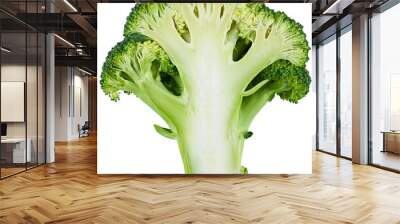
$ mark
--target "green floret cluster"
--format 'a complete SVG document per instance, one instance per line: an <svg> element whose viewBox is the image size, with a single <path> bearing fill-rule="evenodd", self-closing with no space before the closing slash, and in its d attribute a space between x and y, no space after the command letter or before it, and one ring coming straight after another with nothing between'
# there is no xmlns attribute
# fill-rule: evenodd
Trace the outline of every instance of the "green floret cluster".
<svg viewBox="0 0 400 224"><path fill-rule="evenodd" d="M124 40L116 45L109 53L103 66L101 78L101 89L114 101L118 101L121 93L135 95L162 117L168 127L154 125L156 131L163 136L177 141L186 173L248 173L247 168L241 165L244 142L254 134L249 130L252 122L261 109L277 95L284 100L294 103L298 102L307 95L311 80L305 64L308 60L309 46L302 26L282 12L277 12L260 3L237 4L207 3L142 3L135 6L127 19L124 32Z"/></svg>

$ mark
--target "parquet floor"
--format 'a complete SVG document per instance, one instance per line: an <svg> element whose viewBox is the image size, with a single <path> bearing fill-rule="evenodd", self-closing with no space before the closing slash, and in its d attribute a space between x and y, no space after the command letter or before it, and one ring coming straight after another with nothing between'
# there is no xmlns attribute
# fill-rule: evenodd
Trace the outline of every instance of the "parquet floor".
<svg viewBox="0 0 400 224"><path fill-rule="evenodd" d="M6 177L17 173L25 170L25 167L21 168L1 168L1 173L2 177Z"/></svg>
<svg viewBox="0 0 400 224"><path fill-rule="evenodd" d="M57 163L40 167L7 179L0 181L0 223L152 223L361 223L381 224L400 223L400 175L371 167L352 165L349 161L316 152L313 155L314 175L271 175L235 177L231 176L194 176L190 177L172 176L96 176L96 137L90 137L80 141L57 145Z"/></svg>

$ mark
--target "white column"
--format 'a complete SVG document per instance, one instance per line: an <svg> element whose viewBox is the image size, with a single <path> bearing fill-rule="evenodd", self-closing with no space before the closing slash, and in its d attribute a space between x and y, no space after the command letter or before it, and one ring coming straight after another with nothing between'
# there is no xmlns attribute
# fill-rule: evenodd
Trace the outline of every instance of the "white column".
<svg viewBox="0 0 400 224"><path fill-rule="evenodd" d="M54 39L54 34L47 34L46 40L47 50L46 54L47 60L46 82L47 86L46 98L47 102L46 115L47 115L46 119L47 123L46 128L47 132L46 139L47 146L46 151L46 163L51 163L55 161L55 147L54 143L55 129L55 61L54 46L55 48Z"/></svg>
<svg viewBox="0 0 400 224"><path fill-rule="evenodd" d="M46 80L46 163L50 163L55 162L55 146L54 142L55 128L55 47L54 34L50 33L46 35ZM54 12L54 7L51 1L47 1L46 8L47 6L47 12Z"/></svg>
<svg viewBox="0 0 400 224"><path fill-rule="evenodd" d="M352 60L353 68L352 89L353 98L352 101L352 162L359 164L368 164L368 15L361 15L361 16L353 20L352 29L352 53L353 51Z"/></svg>

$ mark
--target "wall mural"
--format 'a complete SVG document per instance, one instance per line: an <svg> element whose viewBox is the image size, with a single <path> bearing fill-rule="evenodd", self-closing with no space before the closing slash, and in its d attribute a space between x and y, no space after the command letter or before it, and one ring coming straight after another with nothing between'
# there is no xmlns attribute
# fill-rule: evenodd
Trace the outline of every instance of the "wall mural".
<svg viewBox="0 0 400 224"><path fill-rule="evenodd" d="M251 160L244 161L245 155L255 153L247 141L253 140L259 148L268 147L259 159L273 156L276 151L286 150L285 156L290 159L280 160L278 167L291 167L294 169L279 169L270 172L266 167L277 166L267 160L255 169L254 173L283 172L311 173L311 148L312 130L295 132L300 123L293 122L289 129L278 131L276 122L264 123L256 118L265 110L276 107L279 111L274 119L290 120L290 117L303 117L305 126L315 126L310 115L312 98L307 100L311 82L307 64L310 53L310 38L311 9L309 4L285 4L241 3L237 4L205 3L143 3L139 4L109 4L99 7L99 57L101 76L99 90L102 94L99 99L99 173L174 173L197 174L243 174L252 173ZM175 145L175 150L180 156L180 161L158 153L165 146L154 138L164 138ZM288 141L294 141L291 150L282 142L272 146L267 144L273 137L266 134L269 130L275 130ZM162 137L133 133L144 129L143 123L153 123L153 131ZM153 151L152 157L161 157L161 159L137 159L145 151ZM307 159L290 164L299 152L304 153ZM141 111L160 117L150 121ZM296 14L301 21L294 20L286 11ZM166 168L172 161L179 164L172 169ZM131 163L122 161L121 157L131 157ZM133 99L139 110L129 107ZM121 31L113 32L111 26L118 26ZM128 125L133 119L143 120L132 125ZM128 137L121 140L116 132ZM305 144L300 141L296 144L298 138L306 139ZM280 105L291 110L282 112ZM152 166L148 164L154 164L155 169L140 168ZM123 20L119 21L125 12L129 11ZM296 7L302 7L306 10L299 12ZM262 127L253 129L255 122ZM117 117L124 118L121 122Z"/></svg>

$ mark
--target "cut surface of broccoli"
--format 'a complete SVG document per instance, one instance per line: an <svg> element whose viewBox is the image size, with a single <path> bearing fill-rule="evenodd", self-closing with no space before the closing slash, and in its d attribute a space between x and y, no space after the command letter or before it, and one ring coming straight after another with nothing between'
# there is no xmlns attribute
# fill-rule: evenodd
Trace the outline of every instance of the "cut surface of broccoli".
<svg viewBox="0 0 400 224"><path fill-rule="evenodd" d="M183 3L140 3L135 5L125 24L123 41L117 44L109 53L103 66L100 83L103 91L112 101L118 101L120 94L134 94L163 118L168 127L154 126L156 131L163 136L177 141L183 163L185 173L195 173L244 174L249 171L241 164L243 152L244 141L254 135L250 130L252 121L265 105L277 96L292 103L296 103L307 95L311 81L306 65L310 48L301 24L288 17L285 13L275 11L260 3Z"/></svg>

